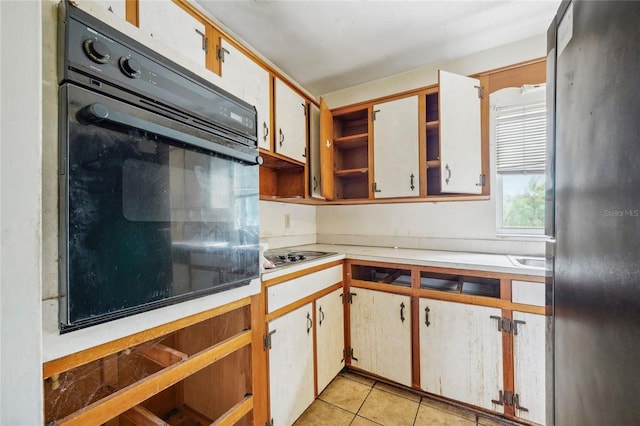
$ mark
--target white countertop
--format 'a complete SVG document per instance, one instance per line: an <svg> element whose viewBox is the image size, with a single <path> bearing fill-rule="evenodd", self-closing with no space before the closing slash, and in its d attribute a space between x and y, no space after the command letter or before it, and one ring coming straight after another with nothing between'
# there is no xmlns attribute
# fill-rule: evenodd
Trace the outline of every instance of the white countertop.
<svg viewBox="0 0 640 426"><path fill-rule="evenodd" d="M413 249L382 247L340 245L323 244L308 245L286 248L293 250L302 250L336 252L336 256L330 256L307 262L265 271L262 275L263 281L275 278L287 274L336 260L344 259L361 260L447 268L514 274L536 276L545 276L545 269L526 266L516 266L507 255Z"/></svg>

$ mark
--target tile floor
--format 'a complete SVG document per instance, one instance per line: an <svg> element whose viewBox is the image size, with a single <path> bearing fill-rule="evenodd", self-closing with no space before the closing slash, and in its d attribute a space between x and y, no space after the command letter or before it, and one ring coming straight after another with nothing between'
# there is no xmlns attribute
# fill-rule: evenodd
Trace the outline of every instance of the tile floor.
<svg viewBox="0 0 640 426"><path fill-rule="evenodd" d="M294 426L369 426L373 425L396 426L494 426L515 424L510 422L499 422L478 416L474 412L429 399L404 389L394 387L351 372L341 372L296 422Z"/></svg>

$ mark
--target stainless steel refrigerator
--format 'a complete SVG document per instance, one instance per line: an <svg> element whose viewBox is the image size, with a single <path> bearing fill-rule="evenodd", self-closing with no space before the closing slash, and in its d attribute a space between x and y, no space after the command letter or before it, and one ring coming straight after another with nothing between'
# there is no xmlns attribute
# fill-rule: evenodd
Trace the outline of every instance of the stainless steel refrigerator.
<svg viewBox="0 0 640 426"><path fill-rule="evenodd" d="M548 32L549 173L547 231L553 238L546 247L553 265L552 283L553 313L553 372L549 375L553 407L548 418L558 426L605 425L640 425L640 2L574 1L563 2Z"/></svg>

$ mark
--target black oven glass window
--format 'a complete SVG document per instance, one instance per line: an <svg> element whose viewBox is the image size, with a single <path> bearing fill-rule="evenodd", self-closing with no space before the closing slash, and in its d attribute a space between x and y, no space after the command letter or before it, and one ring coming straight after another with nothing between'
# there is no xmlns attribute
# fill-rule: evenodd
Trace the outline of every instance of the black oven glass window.
<svg viewBox="0 0 640 426"><path fill-rule="evenodd" d="M249 280L258 276L258 167L208 151L188 146L139 129L86 123L70 120L68 132L68 197L67 314L69 324L131 312L247 284Z"/></svg>

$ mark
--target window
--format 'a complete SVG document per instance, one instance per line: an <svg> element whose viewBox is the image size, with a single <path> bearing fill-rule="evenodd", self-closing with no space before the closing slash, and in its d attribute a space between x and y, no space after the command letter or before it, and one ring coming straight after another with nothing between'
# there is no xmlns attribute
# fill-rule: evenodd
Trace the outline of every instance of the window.
<svg viewBox="0 0 640 426"><path fill-rule="evenodd" d="M492 95L496 152L497 192L497 228L499 234L542 234L544 229L545 211L545 176L546 118L545 89L544 85L505 89Z"/></svg>

